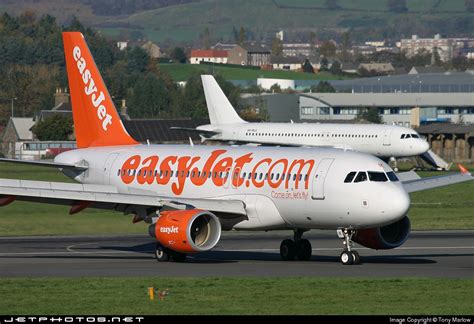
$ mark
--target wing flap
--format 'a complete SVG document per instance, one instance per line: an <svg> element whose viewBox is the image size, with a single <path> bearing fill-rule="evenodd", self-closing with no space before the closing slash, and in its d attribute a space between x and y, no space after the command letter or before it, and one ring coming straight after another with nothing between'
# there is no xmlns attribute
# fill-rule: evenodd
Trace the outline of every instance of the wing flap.
<svg viewBox="0 0 474 324"><path fill-rule="evenodd" d="M28 165L45 167L49 167L61 169L69 169L77 171L84 171L88 169L88 167L79 165L60 163L55 162L35 161L30 161L11 159L4 158L0 158L0 162L11 163Z"/></svg>
<svg viewBox="0 0 474 324"><path fill-rule="evenodd" d="M107 209L123 211L134 212L139 208L145 208L158 209L164 207L175 209L197 208L219 213L241 215L247 215L243 201L237 200L228 200L206 199L183 198L169 197L154 195L149 191L136 191L136 193L119 193L116 187L99 185L77 184L55 182L35 181L0 179L0 197L15 197L15 200L45 203L64 205L72 206L75 202L90 202L89 208Z"/></svg>

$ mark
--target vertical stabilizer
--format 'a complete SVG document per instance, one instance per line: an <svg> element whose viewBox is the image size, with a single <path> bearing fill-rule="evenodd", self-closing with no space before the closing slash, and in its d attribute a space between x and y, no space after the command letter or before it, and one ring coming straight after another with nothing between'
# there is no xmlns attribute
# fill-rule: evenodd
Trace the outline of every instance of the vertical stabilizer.
<svg viewBox="0 0 474 324"><path fill-rule="evenodd" d="M103 80L83 36L80 32L63 32L63 38L66 63L71 99L77 146L81 148L97 146L104 146L127 145L138 144L127 132L119 116Z"/></svg>
<svg viewBox="0 0 474 324"><path fill-rule="evenodd" d="M212 125L219 124L228 124L245 123L245 121L240 118L220 87L212 75L201 75L204 90L210 121Z"/></svg>

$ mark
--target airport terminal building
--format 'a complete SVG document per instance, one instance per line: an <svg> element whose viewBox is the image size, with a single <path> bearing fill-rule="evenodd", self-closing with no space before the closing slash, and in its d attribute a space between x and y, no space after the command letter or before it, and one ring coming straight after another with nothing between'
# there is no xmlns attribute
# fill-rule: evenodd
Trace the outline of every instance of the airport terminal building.
<svg viewBox="0 0 474 324"><path fill-rule="evenodd" d="M428 123L439 122L462 123L474 123L474 72L446 73L409 74L404 75L377 77L350 80L330 81L339 93L305 93L300 95L299 106L300 119L304 121L319 120L350 120L355 118L361 109L376 107L383 119L383 123L401 125L409 127L416 127Z"/></svg>

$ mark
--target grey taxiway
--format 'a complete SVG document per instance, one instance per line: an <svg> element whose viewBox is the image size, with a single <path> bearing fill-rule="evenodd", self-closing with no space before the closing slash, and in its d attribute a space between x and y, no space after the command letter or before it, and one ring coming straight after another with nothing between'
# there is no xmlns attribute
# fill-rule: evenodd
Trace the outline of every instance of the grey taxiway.
<svg viewBox="0 0 474 324"><path fill-rule="evenodd" d="M474 278L474 231L446 231L412 232L407 242L397 249L378 251L355 246L361 257L361 265L343 266L338 259L343 246L334 231L313 231L305 233L304 237L310 240L313 247L313 255L309 261L281 261L279 253L280 241L293 235L291 231L284 232L250 233L236 232L224 233L219 243L213 250L189 256L185 263L157 263L153 254L155 242L146 235L122 236L26 237L0 237L0 277L82 277L86 276L105 277L130 276L201 277L246 276L319 276L346 277L428 277L451 278Z"/></svg>

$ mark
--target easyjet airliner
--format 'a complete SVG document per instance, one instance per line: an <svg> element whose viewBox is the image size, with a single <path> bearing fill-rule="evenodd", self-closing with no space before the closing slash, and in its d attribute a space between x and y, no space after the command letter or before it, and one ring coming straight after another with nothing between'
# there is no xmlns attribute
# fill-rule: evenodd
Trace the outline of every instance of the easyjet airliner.
<svg viewBox="0 0 474 324"><path fill-rule="evenodd" d="M353 241L374 249L392 249L404 243L410 233L410 224L407 214L410 203L408 192L471 180L471 175L466 172L435 179L418 179L402 184L388 165L372 155L329 148L273 147L245 147L194 145L144 145L136 142L128 133L121 121L82 34L77 32L64 32L63 39L78 149L59 154L53 162L30 162L2 159L7 162L28 163L59 168L68 176L76 180L78 184L0 179L0 205L6 205L16 200L23 201L69 205L71 215L87 208L107 209L133 215L133 222L144 221L150 224L149 233L157 241L155 257L159 261L183 261L187 254L211 249L218 243L222 230L267 230L286 229L294 231L294 239L285 239L280 246L281 257L286 260L309 260L312 250L310 242L301 236L309 229L326 229L337 230L344 244L340 258L343 264L359 263L359 254L353 248Z"/></svg>
<svg viewBox="0 0 474 324"><path fill-rule="evenodd" d="M174 127L174 129L183 129L198 132L203 140L209 140L242 143L252 143L270 145L319 146L353 150L371 154L383 158L396 158L414 156L422 154L429 150L429 144L412 129L394 125L368 124L302 123L249 123L240 118L212 75L201 75L211 124L199 126L195 129L191 129Z"/></svg>

